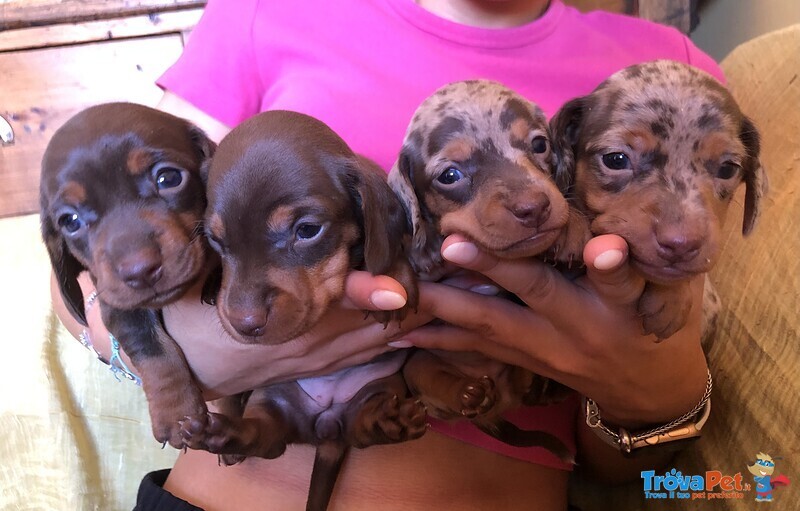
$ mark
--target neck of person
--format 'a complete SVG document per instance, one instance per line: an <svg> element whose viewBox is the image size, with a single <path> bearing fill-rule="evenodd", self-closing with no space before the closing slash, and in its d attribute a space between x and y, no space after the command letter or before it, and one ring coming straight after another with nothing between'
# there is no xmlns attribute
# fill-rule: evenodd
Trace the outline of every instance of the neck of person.
<svg viewBox="0 0 800 511"><path fill-rule="evenodd" d="M483 28L498 29L517 27L531 22L542 16L549 6L551 0L415 0L421 7L442 18L465 25Z"/></svg>

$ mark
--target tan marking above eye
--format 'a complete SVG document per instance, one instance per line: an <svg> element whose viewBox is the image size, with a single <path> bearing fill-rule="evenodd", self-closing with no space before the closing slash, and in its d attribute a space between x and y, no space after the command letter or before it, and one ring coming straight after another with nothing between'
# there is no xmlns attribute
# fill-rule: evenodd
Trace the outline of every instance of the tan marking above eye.
<svg viewBox="0 0 800 511"><path fill-rule="evenodd" d="M591 144L593 149L598 150L613 148L620 150L627 146L639 153L647 152L656 148L659 143L659 139L652 134L649 129L635 128L610 130L602 134L602 136Z"/></svg>
<svg viewBox="0 0 800 511"><path fill-rule="evenodd" d="M510 132L513 138L519 140L523 141L527 139L531 128L529 124L525 119L520 118L512 121L510 128Z"/></svg>
<svg viewBox="0 0 800 511"><path fill-rule="evenodd" d="M273 210L272 210L267 218L266 223L268 230L275 232L282 232L288 230L293 224L295 217L294 212L297 206L283 205L279 205Z"/></svg>
<svg viewBox="0 0 800 511"><path fill-rule="evenodd" d="M699 146L695 156L705 161L722 159L726 155L744 155L745 150L739 138L724 132L717 132L710 133L701 138Z"/></svg>
<svg viewBox="0 0 800 511"><path fill-rule="evenodd" d="M85 202L87 198L87 193L85 187L80 183L73 181L69 181L63 185L61 192L62 197L64 201L69 204L79 204Z"/></svg>
<svg viewBox="0 0 800 511"><path fill-rule="evenodd" d="M128 170L132 175L140 175L148 171L155 161L152 154L143 149L133 149L128 153L127 162L126 162Z"/></svg>
<svg viewBox="0 0 800 511"><path fill-rule="evenodd" d="M225 235L225 230L223 221L220 215L215 212L210 217L207 224L210 231L213 235L220 239L224 239Z"/></svg>
<svg viewBox="0 0 800 511"><path fill-rule="evenodd" d="M460 162L468 160L472 155L475 148L474 144L469 140L462 138L456 138L456 139L449 141L445 146L440 153L443 158L451 161Z"/></svg>

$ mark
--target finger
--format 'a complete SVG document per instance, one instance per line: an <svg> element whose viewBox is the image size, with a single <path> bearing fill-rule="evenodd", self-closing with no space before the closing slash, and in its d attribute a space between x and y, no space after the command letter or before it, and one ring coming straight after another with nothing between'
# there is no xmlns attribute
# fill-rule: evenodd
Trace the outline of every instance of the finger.
<svg viewBox="0 0 800 511"><path fill-rule="evenodd" d="M442 244L442 255L448 260L461 266L484 274L501 287L516 295L533 309L552 318L566 318L572 314L568 307L579 299L577 288L550 266L532 258L524 258L509 260L500 259L484 252L471 242L458 235L450 235Z"/></svg>
<svg viewBox="0 0 800 511"><path fill-rule="evenodd" d="M511 347L487 340L475 332L450 325L429 325L414 330L402 337L400 341L419 348L463 352L477 352L497 361L521 367L543 375L543 371L549 373L547 366L530 355Z"/></svg>
<svg viewBox="0 0 800 511"><path fill-rule="evenodd" d="M642 294L645 282L641 275L632 268L628 261L628 246L624 239L616 235L601 235L590 240L585 246L583 255L587 270L588 279L597 294L619 304L625 305L635 303Z"/></svg>
<svg viewBox="0 0 800 511"><path fill-rule="evenodd" d="M485 342L495 342L508 347L520 350L543 352L557 347L552 346L552 339L556 338L552 324L547 320L526 307L518 305L502 298L483 296L479 294L433 283L420 283L420 310L453 325L475 332Z"/></svg>
<svg viewBox="0 0 800 511"><path fill-rule="evenodd" d="M345 298L342 304L347 307L364 310L396 310L405 306L407 299L406 291L400 283L390 277L383 275L373 275L365 271L352 271L348 276L345 283Z"/></svg>

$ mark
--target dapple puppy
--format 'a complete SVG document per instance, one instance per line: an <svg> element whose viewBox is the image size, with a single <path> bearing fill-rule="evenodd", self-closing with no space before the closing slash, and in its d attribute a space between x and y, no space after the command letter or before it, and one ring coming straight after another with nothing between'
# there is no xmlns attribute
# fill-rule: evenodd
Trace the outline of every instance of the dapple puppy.
<svg viewBox="0 0 800 511"><path fill-rule="evenodd" d="M688 65L662 60L631 66L611 76L589 95L571 100L551 120L558 181L586 215L587 227L594 234L618 234L629 244L631 265L642 274L648 283L638 305L645 333L664 340L684 326L691 307L690 278L710 271L719 255L720 230L731 198L741 182L745 184L743 235L752 231L768 183L759 159L760 139L754 124L741 112L731 94L712 76Z"/></svg>
<svg viewBox="0 0 800 511"><path fill-rule="evenodd" d="M442 87L421 103L411 120L397 161L390 173L389 183L402 200L412 227L411 262L423 278L436 281L450 270L442 259L440 251L444 238L453 233L462 234L490 253L502 258L545 256L568 262L579 258L589 232L571 228L579 215L564 198L552 175L552 152L548 123L539 107L501 84L483 79L452 83ZM404 373L411 389L420 395L434 414L445 419L467 417L478 427L501 440L517 445L541 445L567 459L567 450L556 438L542 432L522 432L501 418L501 413L524 403L531 404L548 401L554 390L564 391L558 385L521 368L499 363L477 354L417 350L406 365Z"/></svg>

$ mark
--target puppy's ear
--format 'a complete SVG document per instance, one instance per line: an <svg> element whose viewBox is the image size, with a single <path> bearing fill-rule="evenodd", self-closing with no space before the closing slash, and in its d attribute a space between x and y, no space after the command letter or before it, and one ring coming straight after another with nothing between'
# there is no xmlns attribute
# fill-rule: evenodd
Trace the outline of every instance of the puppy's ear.
<svg viewBox="0 0 800 511"><path fill-rule="evenodd" d="M209 138L205 132L196 126L187 122L190 138L200 160L200 175L203 183L207 185L209 167L211 159L216 151L217 145L214 141Z"/></svg>
<svg viewBox="0 0 800 511"><path fill-rule="evenodd" d="M744 235L748 235L754 227L760 211L760 204L763 197L768 191L768 179L760 160L760 137L758 132L751 120L745 117L740 128L740 138L747 151L747 159L743 166L745 187L746 185L743 226L742 231Z"/></svg>
<svg viewBox="0 0 800 511"><path fill-rule="evenodd" d="M552 118L550 122L555 172L554 178L562 193L567 193L574 182L576 161L576 146L578 142L581 123L588 97L579 97L571 100L565 104L561 108Z"/></svg>
<svg viewBox="0 0 800 511"><path fill-rule="evenodd" d="M410 257L413 267L419 272L427 273L442 263L440 251L442 240L436 231L436 227L429 216L414 184L415 176L425 171L425 164L419 148L412 143L407 142L402 149L398 158L389 174L388 183L403 205L411 230L411 244Z"/></svg>
<svg viewBox="0 0 800 511"><path fill-rule="evenodd" d="M352 170L348 173L346 185L356 205L360 223L363 227L364 238L363 242L365 269L373 274L386 274L399 258L403 257L403 246L409 230L405 214L399 200L387 184L384 171L374 163L364 157L357 157L357 160L351 163Z"/></svg>
<svg viewBox="0 0 800 511"><path fill-rule="evenodd" d="M60 231L53 223L43 206L41 214L41 229L43 238L59 287L62 297L67 308L73 317L84 326L88 326L84 306L84 298L78 280L78 275L86 269L70 252Z"/></svg>

